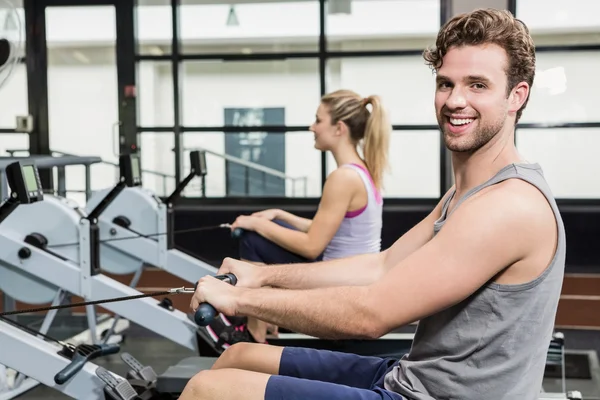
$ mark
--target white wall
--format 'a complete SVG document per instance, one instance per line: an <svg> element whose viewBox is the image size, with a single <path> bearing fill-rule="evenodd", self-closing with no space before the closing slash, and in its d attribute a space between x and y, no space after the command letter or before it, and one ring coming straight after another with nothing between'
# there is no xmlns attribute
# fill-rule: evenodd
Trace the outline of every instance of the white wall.
<svg viewBox="0 0 600 400"><path fill-rule="evenodd" d="M117 121L116 69L114 62L115 22L112 7L70 7L48 9L48 34L50 50L49 84L51 147L55 150L86 155L97 155L108 161L116 161L112 124ZM254 62L185 62L182 81L183 124L187 126L218 126L223 124L223 109L227 107L285 107L287 125L311 125L319 96L318 64L315 59ZM270 51L292 46L316 49L317 3L300 2L249 4L236 6L240 27L227 27L225 21L229 6L186 6L181 9L183 48L237 51L246 46L249 53L260 46ZM433 75L419 56L362 59L333 59L327 65L328 90L350 88L364 95L380 94L395 124L436 124L433 106ZM329 15L328 20L329 41L339 48L421 48L432 41L437 30L438 0L386 1L356 1L351 15ZM594 52L539 53L537 77L523 122L550 123L600 121L598 94L600 84L591 78L600 66L600 54ZM592 129L532 130L518 132L518 146L528 159L541 162L557 197L599 197L600 189L594 178L598 169L593 151L600 143L600 131ZM439 197L439 136L437 131L399 131L393 135L391 143L392 171L385 177L386 197ZM519 12L540 43L599 41L600 21L588 16L600 14L600 2L589 0L572 1L568 10L562 9L559 3L521 0ZM138 67L138 110L140 126L169 126L173 124L173 90L169 62L141 62ZM308 179L307 196L320 196L320 153L313 148L313 138L311 132L291 132L286 134L286 174ZM140 40L146 50L163 51L170 40L170 11L167 6L140 7L138 14ZM173 134L168 133L144 133L139 135L144 168L174 176ZM24 66L20 65L0 95L0 127L14 127L14 116L28 112ZM220 153L224 151L223 133L209 133L186 133L181 141L186 148L202 147ZM208 154L208 196L224 196L224 161ZM114 183L115 169L108 166L94 166L93 189ZM1 135L0 153L7 148L28 146L26 135ZM164 188L162 177L144 174L145 185L161 194L174 188L171 179ZM69 168L67 177L68 189L84 189L83 169ZM197 195L198 182L194 182L186 194ZM417 7L428 17L414 18ZM579 172L580 180L573 180L573 171ZM77 201L83 201L83 195L72 195ZM188 167L187 152L184 156L184 169ZM543 8L543 17L532 11ZM328 171L334 167L329 156ZM302 187L299 183L297 195L302 195ZM291 181L286 192L291 195Z"/></svg>

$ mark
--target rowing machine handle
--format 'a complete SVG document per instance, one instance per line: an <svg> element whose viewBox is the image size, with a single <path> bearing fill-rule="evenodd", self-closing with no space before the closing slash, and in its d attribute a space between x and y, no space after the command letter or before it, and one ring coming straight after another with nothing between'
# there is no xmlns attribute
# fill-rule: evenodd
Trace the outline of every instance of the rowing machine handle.
<svg viewBox="0 0 600 400"><path fill-rule="evenodd" d="M233 230L231 236L235 239L239 239L242 235L244 232L245 231L241 228L237 228Z"/></svg>
<svg viewBox="0 0 600 400"><path fill-rule="evenodd" d="M54 376L55 383L61 385L69 380L82 369L86 362L104 355L117 354L120 350L120 346L117 344L101 344L99 345L86 346L89 347L94 347L97 348L85 355L77 350L71 359L71 362Z"/></svg>
<svg viewBox="0 0 600 400"><path fill-rule="evenodd" d="M194 318L195 322L200 326L207 326L212 323L217 313L216 309L208 303L201 303L195 313ZM237 284L237 277L233 274L226 274L224 275L218 275L214 277L216 278L229 283L234 286ZM196 281L195 290L198 284Z"/></svg>

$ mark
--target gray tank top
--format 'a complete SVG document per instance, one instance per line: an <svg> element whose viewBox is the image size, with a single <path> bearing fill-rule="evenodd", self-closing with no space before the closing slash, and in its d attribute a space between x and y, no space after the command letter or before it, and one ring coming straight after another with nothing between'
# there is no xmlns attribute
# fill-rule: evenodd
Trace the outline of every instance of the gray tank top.
<svg viewBox="0 0 600 400"><path fill-rule="evenodd" d="M411 350L387 373L384 380L385 388L398 393L410 400L434 400L450 399L471 400L480 399L533 400L539 398L548 350L553 331L557 308L562 286L565 265L566 245L564 225L554 198L538 164L510 164L498 172L493 178L470 191L458 201L455 209L465 200L482 189L511 178L521 179L537 187L546 197L554 212L558 226L558 238L557 249L551 262L541 275L528 283L513 285L502 285L490 282L463 301L442 311L420 320L415 335ZM448 204L454 193L444 203L441 217L434 225L434 234L441 230L447 217Z"/></svg>

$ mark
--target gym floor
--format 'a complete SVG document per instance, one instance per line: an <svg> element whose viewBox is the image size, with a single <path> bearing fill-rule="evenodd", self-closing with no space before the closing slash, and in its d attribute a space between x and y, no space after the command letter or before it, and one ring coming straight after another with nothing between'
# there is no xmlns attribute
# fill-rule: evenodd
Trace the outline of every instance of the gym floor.
<svg viewBox="0 0 600 400"><path fill-rule="evenodd" d="M600 357L600 331L568 330L560 330L565 336L567 382L566 383L567 391L576 390L581 392L585 400L600 400L600 366L598 361ZM160 337L144 328L131 323L121 347L121 353L128 352L144 365L151 365L158 375L183 358L196 355L192 351ZM49 333L53 336L59 338L65 338L75 334L83 329L73 331L73 327L85 323L83 318L77 318L74 323L73 317L59 317ZM68 397L41 385L37 387L19 397L20 399L35 400L43 400L68 399ZM97 359L95 363L124 376L129 370L118 354ZM556 371L548 371L544 383L544 389L549 392L561 392L561 380L555 377ZM36 327L37 323L28 320L28 326Z"/></svg>

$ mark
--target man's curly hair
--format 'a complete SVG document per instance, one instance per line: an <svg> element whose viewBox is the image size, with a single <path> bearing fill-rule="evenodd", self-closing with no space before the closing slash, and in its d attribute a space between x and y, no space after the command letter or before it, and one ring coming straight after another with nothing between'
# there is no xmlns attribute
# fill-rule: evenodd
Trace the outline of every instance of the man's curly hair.
<svg viewBox="0 0 600 400"><path fill-rule="evenodd" d="M506 51L509 61L506 72L508 80L507 95L520 82L526 81L531 88L534 80L536 59L535 46L528 29L524 23L514 17L509 11L493 9L478 9L472 12L455 16L444 25L438 34L435 47L425 50L423 56L427 64L437 72L442 65L443 58L451 47L472 46L487 44L495 44L501 47ZM529 100L529 96L517 113L515 124L519 119Z"/></svg>

